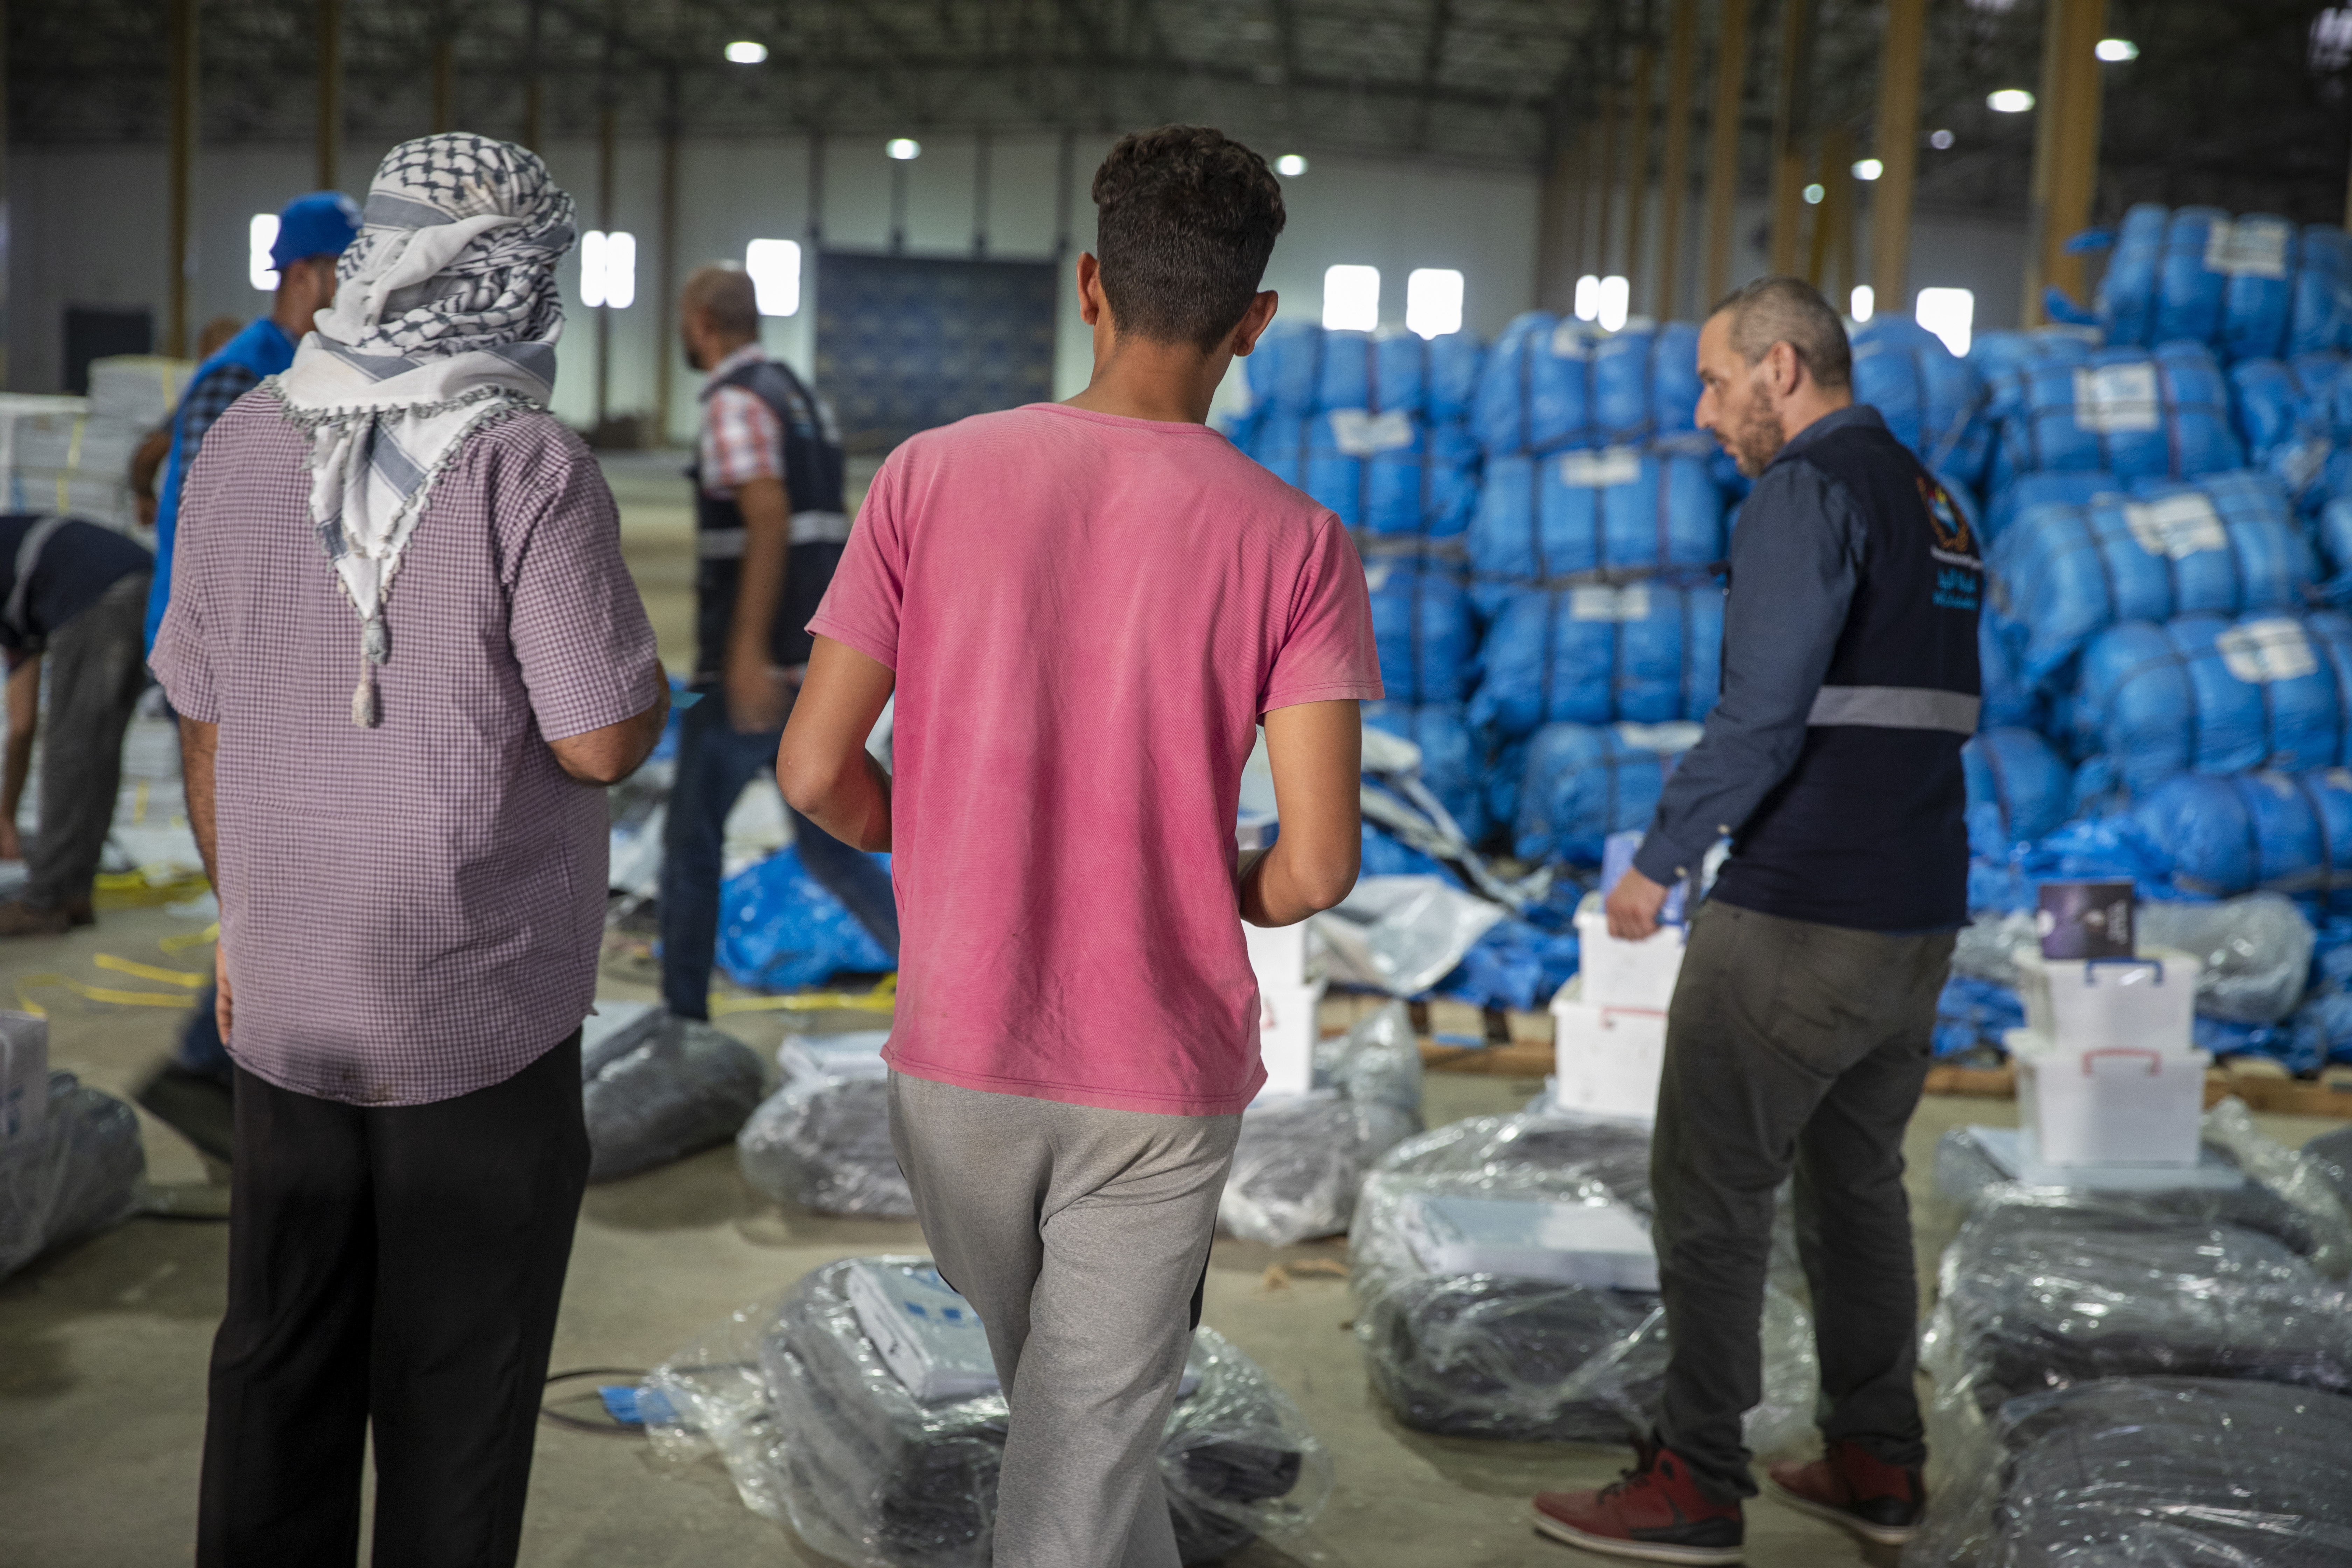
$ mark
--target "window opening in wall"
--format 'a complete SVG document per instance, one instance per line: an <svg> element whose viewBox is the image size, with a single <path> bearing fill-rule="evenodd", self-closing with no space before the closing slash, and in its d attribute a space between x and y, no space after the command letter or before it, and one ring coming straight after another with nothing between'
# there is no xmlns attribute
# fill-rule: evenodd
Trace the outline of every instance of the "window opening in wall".
<svg viewBox="0 0 2352 1568"><path fill-rule="evenodd" d="M758 311L763 316L788 317L796 313L800 304L801 279L801 247L795 240L761 237L748 242L745 256L745 269L754 283Z"/></svg>
<svg viewBox="0 0 2352 1568"><path fill-rule="evenodd" d="M629 232L588 230L583 235L580 247L582 302L588 308L625 309L634 302L635 241Z"/></svg>
<svg viewBox="0 0 2352 1568"><path fill-rule="evenodd" d="M1600 279L1597 322L1604 331L1613 331L1622 329L1628 318L1630 307L1630 284L1628 279L1621 275L1612 275Z"/></svg>
<svg viewBox="0 0 2352 1568"><path fill-rule="evenodd" d="M1850 293L1850 315L1856 323L1865 323L1871 320L1874 312L1874 289L1869 285L1855 285Z"/></svg>
<svg viewBox="0 0 2352 1568"><path fill-rule="evenodd" d="M1575 286L1573 300L1573 312L1580 321L1594 321L1600 313L1601 280L1598 275L1587 274L1579 278Z"/></svg>
<svg viewBox="0 0 2352 1568"><path fill-rule="evenodd" d="M280 280L271 255L279 227L279 218L276 214L255 214L249 221L249 280L254 289L274 293Z"/></svg>
<svg viewBox="0 0 2352 1568"><path fill-rule="evenodd" d="M1405 320L1406 328L1425 339L1461 331L1465 293L1465 277L1459 270L1448 268L1417 268L1408 275Z"/></svg>
<svg viewBox="0 0 2352 1568"><path fill-rule="evenodd" d="M1937 334L1956 355L1966 355L1971 341L1974 301L1972 290L1959 288L1928 288L1918 290L1914 315L1918 325Z"/></svg>
<svg viewBox="0 0 2352 1568"><path fill-rule="evenodd" d="M1324 282L1323 325L1329 330L1371 331L1379 325L1380 274L1377 267L1342 264L1327 268Z"/></svg>

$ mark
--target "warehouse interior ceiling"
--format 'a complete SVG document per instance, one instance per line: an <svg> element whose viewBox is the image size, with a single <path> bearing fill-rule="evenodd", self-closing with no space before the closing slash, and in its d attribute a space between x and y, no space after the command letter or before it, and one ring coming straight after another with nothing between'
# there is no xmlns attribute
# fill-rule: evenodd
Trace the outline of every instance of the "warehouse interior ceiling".
<svg viewBox="0 0 2352 1568"><path fill-rule="evenodd" d="M594 135L609 108L619 135L913 135L1064 129L1091 134L1177 120L1212 122L1283 150L1532 168L1593 131L1642 63L1654 72L1648 111L1664 115L1665 41L1678 0L200 0L201 136L207 144L308 142L316 132L321 15L335 13L341 40L343 136L354 146L428 130L439 101L467 129L520 136L535 93L542 138ZM2307 0L2110 0L2108 31L2138 44L2138 58L2105 68L2099 217L2113 218L2129 201L2219 201L2314 220L2339 216L2352 133L2352 14ZM171 0L20 1L7 7L8 126L18 144L160 142L165 135ZM2035 115L1994 113L1984 100L1995 88L2038 88L2044 19L2042 0L1931 0L1921 128L1951 132L1951 146L1924 150L1918 198L1933 205L2022 211L2028 189ZM1839 127L1869 150L1885 0L1749 0L1741 183L1763 189L1786 40L1802 36L1792 128L1801 142ZM1699 81L1711 76L1717 0L1697 0ZM764 61L729 64L728 44L761 44ZM1789 6L1811 8L1809 30L1783 26Z"/></svg>

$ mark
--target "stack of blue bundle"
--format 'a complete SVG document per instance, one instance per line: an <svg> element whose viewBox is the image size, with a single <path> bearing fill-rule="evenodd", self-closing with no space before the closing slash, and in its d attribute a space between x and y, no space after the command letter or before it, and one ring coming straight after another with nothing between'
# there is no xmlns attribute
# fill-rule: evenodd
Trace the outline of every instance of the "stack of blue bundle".
<svg viewBox="0 0 2352 1568"><path fill-rule="evenodd" d="M1615 585L1521 586L1507 590L1480 652L1481 679L1468 712L1473 726L1498 737L1520 738L1554 721L1599 725L1622 721L1648 723L1702 719L1713 706L1718 687L1722 630L1722 595L1713 585L1688 589L1660 581Z"/></svg>
<svg viewBox="0 0 2352 1568"><path fill-rule="evenodd" d="M1724 507L1703 455L1691 451L1613 447L1600 450L1581 449L1549 457L1500 456L1491 458L1467 542L1472 571L1488 584L1608 572L1706 569L1722 559L1726 548ZM1492 589L1481 589L1482 607L1501 603Z"/></svg>
<svg viewBox="0 0 2352 1568"><path fill-rule="evenodd" d="M1963 749L1972 841L1990 837L2000 846L2039 838L2063 826L2069 814L2074 770L2040 734L2030 729L2003 727L1982 730ZM1990 831L1980 835L1979 823Z"/></svg>
<svg viewBox="0 0 2352 1568"><path fill-rule="evenodd" d="M1321 352L1317 378L1317 407L1360 408L1376 414L1398 409L1440 424L1465 419L1475 390L1482 351L1475 336L1460 331L1427 339L1403 328L1389 327L1374 332L1323 331L1320 336Z"/></svg>
<svg viewBox="0 0 2352 1568"><path fill-rule="evenodd" d="M2131 816L2173 859L2173 882L2185 890L2222 898L2264 889L2291 894L2326 891L2352 884L2352 773L2332 767L2299 773L2257 772L2222 778L2189 773L2166 781L2133 807Z"/></svg>
<svg viewBox="0 0 2352 1568"><path fill-rule="evenodd" d="M1489 348L1483 365L1470 419L1473 434L1488 455L1544 453L1630 442L1691 430L1699 392L1696 373L1696 329L1689 324L1633 322L1613 334L1587 323L1536 310L1515 319Z"/></svg>
<svg viewBox="0 0 2352 1568"><path fill-rule="evenodd" d="M2217 616L2188 616L2162 624L2129 621L2097 635L2083 651L2071 721L2084 753L2104 750L2135 796L2180 773L2231 773L2266 768L2293 773L2343 763L2352 726L2352 618L2333 610L2294 615L2266 613L2231 621Z"/></svg>
<svg viewBox="0 0 2352 1568"><path fill-rule="evenodd" d="M1420 777L1473 843L1486 837L1487 824L1480 777L1479 756L1458 701L1435 701L1414 704L1385 700L1365 704L1362 714L1363 722L1413 742L1422 752Z"/></svg>
<svg viewBox="0 0 2352 1568"><path fill-rule="evenodd" d="M2079 505L2046 504L2023 511L1993 548L1990 565L1999 584L1997 629L2017 652L2022 678L2032 684L2051 683L2091 636L2121 621L2159 622L2199 612L2230 616L2300 607L2315 574L2313 553L2277 483L2263 474L2241 470L2189 483L2140 481L2128 495L2109 491Z"/></svg>
<svg viewBox="0 0 2352 1568"><path fill-rule="evenodd" d="M2288 218L2257 213L2235 218L2218 208L2190 205L2173 210L2145 203L2126 213L2098 297L2098 310L2110 343L2147 346L2184 340L2212 346L2230 361L2352 348L2352 241L2342 229L2315 226L2299 232Z"/></svg>
<svg viewBox="0 0 2352 1568"><path fill-rule="evenodd" d="M1979 487L1990 447L1991 426L1982 409L1989 395L1974 367L1951 353L1940 338L1908 318L1881 313L1855 331L1852 336L1853 396L1876 408L1895 436L1948 480L1957 479L1971 489Z"/></svg>
<svg viewBox="0 0 2352 1568"><path fill-rule="evenodd" d="M1383 686L1388 700L1415 706L1435 702L1457 702L1466 696L1473 678L1475 640L1468 598L1459 580L1450 572L1392 558L1376 557L1367 563L1367 582Z"/></svg>
<svg viewBox="0 0 2352 1568"><path fill-rule="evenodd" d="M2061 350L2017 373L2016 403L2001 420L1990 479L1996 490L2018 475L2039 471L2103 471L2125 477L2185 478L2241 468L2244 461L2243 448L2231 426L2227 384L2210 353L2195 342L2171 342L2149 350L2129 347L2086 350L2071 363Z"/></svg>
<svg viewBox="0 0 2352 1568"><path fill-rule="evenodd" d="M1996 493L1987 512L1985 536L1997 542L2016 517L2042 505L2084 505L2100 495L2129 488L2118 476L2099 471L2032 473L2018 476Z"/></svg>
<svg viewBox="0 0 2352 1568"><path fill-rule="evenodd" d="M1555 721L1538 730L1528 745L1513 852L1529 862L1559 861L1595 867L1601 863L1603 842L1612 833L1646 828L1667 773L1701 734L1700 725L1686 722L1603 727Z"/></svg>

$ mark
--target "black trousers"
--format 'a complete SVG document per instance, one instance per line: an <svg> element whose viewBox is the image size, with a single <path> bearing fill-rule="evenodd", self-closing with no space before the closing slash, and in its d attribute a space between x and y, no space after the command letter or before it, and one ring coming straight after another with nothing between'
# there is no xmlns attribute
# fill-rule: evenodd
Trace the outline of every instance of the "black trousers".
<svg viewBox="0 0 2352 1568"><path fill-rule="evenodd" d="M548 1359L590 1155L583 1112L578 1032L509 1079L449 1100L415 1107L361 1107L291 1092L236 1069L228 1305L211 1361L197 1552L199 1568L353 1563L358 1554L363 1444L373 1426L377 1487L372 1561L380 1568L492 1568L515 1563Z"/></svg>
<svg viewBox="0 0 2352 1568"><path fill-rule="evenodd" d="M1854 1440L1885 1462L1916 1466L1926 1457L1915 1379L1916 1284L1901 1143L1930 1064L1936 1002L1948 973L1954 934L1888 935L1781 919L1710 901L1696 914L1671 1009L1653 1154L1654 1228L1670 1348L1659 1434L1719 1500L1754 1493L1741 1417L1762 1398L1760 1327L1776 1192L1793 1173L1799 1247L1812 1297L1822 1384L1822 1432L1827 1441Z"/></svg>

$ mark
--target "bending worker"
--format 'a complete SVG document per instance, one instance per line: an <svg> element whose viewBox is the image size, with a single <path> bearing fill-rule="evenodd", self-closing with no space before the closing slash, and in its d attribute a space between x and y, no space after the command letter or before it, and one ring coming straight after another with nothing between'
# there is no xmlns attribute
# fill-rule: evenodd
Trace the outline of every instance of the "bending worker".
<svg viewBox="0 0 2352 1568"><path fill-rule="evenodd" d="M698 567L695 688L709 699L682 713L675 780L667 810L658 910L665 1002L674 1016L705 1020L717 937L725 820L748 783L772 772L784 723L814 645L805 627L829 586L850 530L844 501L845 457L832 414L782 362L768 358L760 343L755 288L747 272L717 265L699 268L685 281L680 304L681 331L689 364L705 372L703 426L695 467ZM839 898L897 962L899 926L890 879L876 863L792 812L798 853L808 873Z"/></svg>
<svg viewBox="0 0 2352 1568"><path fill-rule="evenodd" d="M1923 1511L1924 1435L1914 1384L1916 1280L1900 1145L1926 1079L1937 1000L1967 908L1962 746L1978 725L1978 629L1984 572L1971 527L1934 477L1850 391L1850 350L1839 318L1811 286L1775 276L1742 287L1717 307L1700 334L1698 418L1757 481L1732 539L1721 696L1700 741L1671 775L1634 863L1606 900L1612 936L1647 937L1668 892L1727 834L1733 850L1693 925L1671 1008L1653 1153L1655 1237L1671 1349L1659 1428L1626 1479L1606 1489L1538 1497L1535 1521L1545 1533L1600 1553L1697 1565L1740 1561L1743 1497L1754 1493L1740 1423L1761 1397L1759 1328L1776 1189L1794 1173L1800 1250L1812 1292L1823 1399L1824 1459L1772 1467L1775 1495L1877 1544L1907 1541Z"/></svg>

